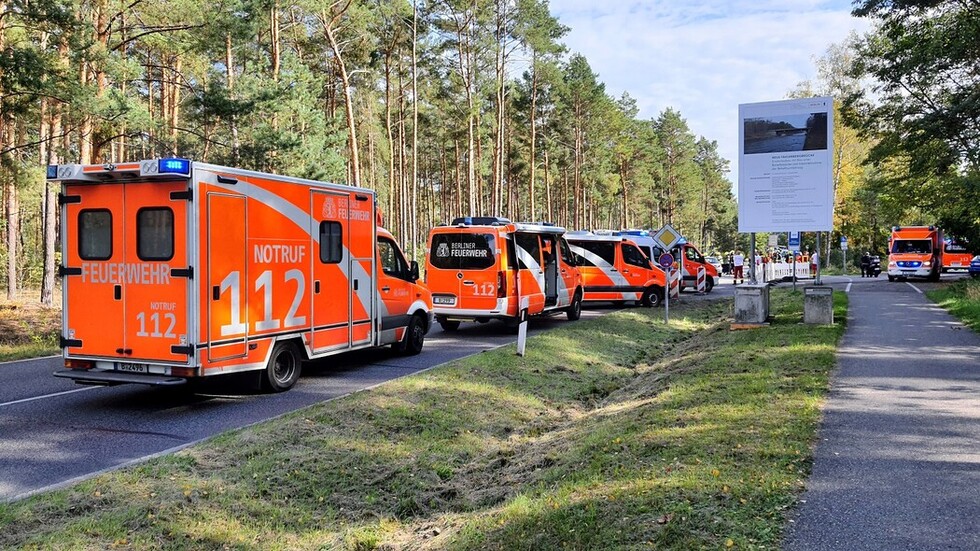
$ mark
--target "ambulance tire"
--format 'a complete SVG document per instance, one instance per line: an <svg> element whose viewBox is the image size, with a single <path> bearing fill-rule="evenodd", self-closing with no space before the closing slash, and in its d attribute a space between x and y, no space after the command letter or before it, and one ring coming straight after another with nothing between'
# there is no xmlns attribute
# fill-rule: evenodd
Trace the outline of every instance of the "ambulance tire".
<svg viewBox="0 0 980 551"><path fill-rule="evenodd" d="M406 330L405 336L401 342L395 343L391 346L396 352L402 355L409 356L418 355L422 351L426 331L425 324L421 317L417 315L413 315L409 324Z"/></svg>
<svg viewBox="0 0 980 551"><path fill-rule="evenodd" d="M445 332L454 332L458 330L461 322L457 320L450 320L442 317L438 317L437 320L440 325Z"/></svg>
<svg viewBox="0 0 980 551"><path fill-rule="evenodd" d="M888 275L888 281L890 282L894 282L896 278L894 277L896 276Z"/></svg>
<svg viewBox="0 0 980 551"><path fill-rule="evenodd" d="M663 301L663 289L657 286L651 286L644 291L641 303L643 306L652 307L656 307L661 305Z"/></svg>
<svg viewBox="0 0 980 551"><path fill-rule="evenodd" d="M280 341L275 344L267 366L263 374L262 384L265 389L272 392L284 392L293 387L300 377L302 358L298 349L292 342Z"/></svg>
<svg viewBox="0 0 980 551"><path fill-rule="evenodd" d="M581 318L582 305L582 297L581 292L576 292L571 304L566 310L566 316L569 321L575 321Z"/></svg>
<svg viewBox="0 0 980 551"><path fill-rule="evenodd" d="M705 279L705 293L711 293L711 290L712 292L714 286L714 282L713 277L709 276L708 275Z"/></svg>

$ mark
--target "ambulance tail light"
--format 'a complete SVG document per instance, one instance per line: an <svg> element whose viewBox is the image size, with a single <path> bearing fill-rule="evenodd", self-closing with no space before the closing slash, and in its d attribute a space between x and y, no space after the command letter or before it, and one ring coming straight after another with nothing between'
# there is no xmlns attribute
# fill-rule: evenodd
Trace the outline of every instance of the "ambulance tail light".
<svg viewBox="0 0 980 551"><path fill-rule="evenodd" d="M90 360L66 359L64 363L65 367L71 369L75 369L84 370L91 369L95 367L95 362Z"/></svg>
<svg viewBox="0 0 980 551"><path fill-rule="evenodd" d="M506 297L507 293L506 286L506 273L503 271L499 271L497 279L497 298L501 298Z"/></svg>
<svg viewBox="0 0 980 551"><path fill-rule="evenodd" d="M171 375L178 377L193 377L197 375L196 368L190 367L171 367Z"/></svg>

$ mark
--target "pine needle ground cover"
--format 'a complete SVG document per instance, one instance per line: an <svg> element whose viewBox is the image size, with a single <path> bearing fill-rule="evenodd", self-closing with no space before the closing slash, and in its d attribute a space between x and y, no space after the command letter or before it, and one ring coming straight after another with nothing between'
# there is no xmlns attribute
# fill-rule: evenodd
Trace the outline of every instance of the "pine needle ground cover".
<svg viewBox="0 0 980 551"><path fill-rule="evenodd" d="M631 309L567 326L529 339L527 357L516 357L512 346L498 349L226 435L178 453L13 504L0 505L0 548L142 549L605 549L778 548L787 510L795 504L810 468L812 445L842 326L802 326L802 294L773 290L774 324L761 330L729 331L731 301L673 304L670 325L664 326L662 309ZM836 320L846 319L846 297L835 294Z"/></svg>
<svg viewBox="0 0 980 551"><path fill-rule="evenodd" d="M56 355L61 353L58 339L61 332L61 324L60 291L56 292L54 307L46 308L38 304L39 290L29 290L19 293L16 300L0 300L0 361L9 361L35 357Z"/></svg>

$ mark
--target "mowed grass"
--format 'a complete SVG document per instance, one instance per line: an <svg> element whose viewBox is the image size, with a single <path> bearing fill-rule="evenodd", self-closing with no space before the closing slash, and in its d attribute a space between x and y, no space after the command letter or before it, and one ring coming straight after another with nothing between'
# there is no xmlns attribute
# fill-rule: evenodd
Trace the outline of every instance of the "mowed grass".
<svg viewBox="0 0 980 551"><path fill-rule="evenodd" d="M980 332L980 279L971 278L958 281L941 289L931 290L926 293L929 298L958 318L976 332Z"/></svg>
<svg viewBox="0 0 980 551"><path fill-rule="evenodd" d="M13 504L0 505L0 547L50 549L457 549L462 550L778 548L787 510L795 504L811 466L811 447L842 326L802 326L802 294L773 290L774 323L766 329L729 331L731 301L672 304L670 325L664 326L662 309L629 309L531 337L526 358L517 357L512 346L495 350L220 437L181 452ZM835 293L836 320L846 319L846 296Z"/></svg>

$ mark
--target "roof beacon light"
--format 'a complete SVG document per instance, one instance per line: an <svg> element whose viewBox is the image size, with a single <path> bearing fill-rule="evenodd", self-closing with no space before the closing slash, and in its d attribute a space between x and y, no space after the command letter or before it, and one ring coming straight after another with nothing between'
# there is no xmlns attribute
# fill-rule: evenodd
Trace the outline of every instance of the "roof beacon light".
<svg viewBox="0 0 980 551"><path fill-rule="evenodd" d="M190 175L190 162L188 159L178 158L159 159L158 172L161 174L173 174Z"/></svg>

